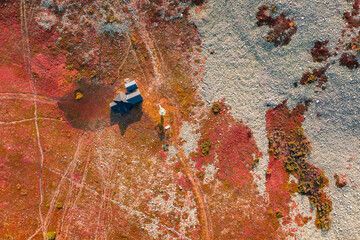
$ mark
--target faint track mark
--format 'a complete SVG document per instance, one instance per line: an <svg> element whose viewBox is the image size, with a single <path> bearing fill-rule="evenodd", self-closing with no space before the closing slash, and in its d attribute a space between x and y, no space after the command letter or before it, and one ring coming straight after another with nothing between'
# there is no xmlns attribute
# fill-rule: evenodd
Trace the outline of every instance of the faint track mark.
<svg viewBox="0 0 360 240"><path fill-rule="evenodd" d="M111 202L123 209L127 211L131 214L132 214L151 220L152 222L156 222L156 219L155 219L140 211L134 209L114 199L108 198L110 197L105 196L106 200ZM64 176L64 174L57 171L48 167L45 168L49 169L52 172L59 175L63 176L68 181L73 183L73 185L79 188L83 187L83 189L85 189L97 196L102 194L100 194L97 190L93 189L85 184L83 185L79 183L74 181L70 178L66 176ZM183 239L191 240L188 237L180 233L173 228L172 228L160 223L156 223L160 226L177 235ZM67 234L67 230L65 230L61 233L66 234Z"/></svg>
<svg viewBox="0 0 360 240"><path fill-rule="evenodd" d="M61 188L65 180L65 177L69 175L72 175L77 163L79 158L79 154L81 150L81 145L84 133L82 133L79 138L76 149L73 159L69 164L63 175L52 197L50 202L50 206L44 221L44 227L47 232L47 227L48 227L51 215L53 213L55 205L55 201L56 202L61 190Z"/></svg>
<svg viewBox="0 0 360 240"><path fill-rule="evenodd" d="M40 174L39 181L40 199L38 207L39 209L39 214L40 222L44 239L45 237L45 232L43 222L42 210L41 209L43 201L43 192L42 179L43 175L44 155L40 140L40 136L38 123L37 118L38 118L37 113L37 98L36 81L32 73L31 68L32 68L31 63L31 58L29 40L28 23L26 9L26 4L25 0L20 0L20 4L21 26L22 44L23 48L23 54L26 72L27 72L30 87L33 91L34 99L34 120L37 138L38 146L41 158L40 159ZM34 5L31 5L31 13Z"/></svg>
<svg viewBox="0 0 360 240"><path fill-rule="evenodd" d="M184 166L184 170L186 175L189 179L193 185L195 194L199 204L200 210L205 227L204 225L205 232L204 230L205 239L208 240L212 240L213 238L213 232L212 223L208 207L205 203L203 196L204 195L202 191L201 186L197 178L194 177L190 167L189 166L183 159L185 155L182 149L181 148L179 159L183 166Z"/></svg>
<svg viewBox="0 0 360 240"><path fill-rule="evenodd" d="M31 118L27 119L17 120L5 122L0 122L0 125L4 125L13 124L21 123L35 120L35 118ZM42 120L56 121L63 122L67 122L66 120L62 120L55 118L41 117L36 118Z"/></svg>
<svg viewBox="0 0 360 240"><path fill-rule="evenodd" d="M36 98L36 101L41 102L43 102L51 104L57 104L57 100L54 98L48 97L46 96L36 95L32 93L10 93L0 92L0 99L16 99L30 101L34 101Z"/></svg>

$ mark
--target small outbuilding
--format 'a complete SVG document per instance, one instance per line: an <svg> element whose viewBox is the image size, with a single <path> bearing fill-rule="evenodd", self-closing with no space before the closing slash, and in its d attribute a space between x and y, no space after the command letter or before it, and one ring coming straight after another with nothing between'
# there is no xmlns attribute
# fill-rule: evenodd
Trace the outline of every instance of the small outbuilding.
<svg viewBox="0 0 360 240"><path fill-rule="evenodd" d="M134 90L138 89L138 87L135 81L131 81L127 83L125 83L125 87L128 92L130 92Z"/></svg>

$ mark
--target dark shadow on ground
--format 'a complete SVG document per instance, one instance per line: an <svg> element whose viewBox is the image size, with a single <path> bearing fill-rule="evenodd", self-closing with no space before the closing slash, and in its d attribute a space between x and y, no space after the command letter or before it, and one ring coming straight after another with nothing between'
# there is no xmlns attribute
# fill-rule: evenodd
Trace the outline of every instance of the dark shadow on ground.
<svg viewBox="0 0 360 240"><path fill-rule="evenodd" d="M116 124L119 126L120 132L123 136L125 134L126 130L130 124L134 123L141 120L143 114L142 109L142 103L135 105L131 110L130 112L124 114L118 113L111 111L110 118L110 125L112 126Z"/></svg>
<svg viewBox="0 0 360 240"><path fill-rule="evenodd" d="M157 131L159 139L161 140L159 141L163 141L165 138L164 120L163 116L162 118L161 116L161 121L155 128L156 132Z"/></svg>
<svg viewBox="0 0 360 240"><path fill-rule="evenodd" d="M62 111L68 122L75 128L87 130L94 130L102 128L109 126L109 102L115 94L115 89L111 86L104 84L98 84L90 81L90 80L83 79L78 82L74 83L73 87L64 97L57 102L58 106ZM76 98L78 93L82 94L77 100Z"/></svg>

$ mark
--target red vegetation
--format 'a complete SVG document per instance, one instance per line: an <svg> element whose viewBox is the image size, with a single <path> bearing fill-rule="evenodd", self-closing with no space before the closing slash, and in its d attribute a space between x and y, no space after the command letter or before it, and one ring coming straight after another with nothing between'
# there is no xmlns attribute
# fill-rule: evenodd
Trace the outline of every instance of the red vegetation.
<svg viewBox="0 0 360 240"><path fill-rule="evenodd" d="M255 158L262 157L251 134L251 130L246 126L233 120L227 112L227 107L222 103L218 103L222 105L220 114L210 114L210 119L204 123L206 125L206 129L202 137L207 140L199 141L201 143L211 140L213 144L209 152L210 158L205 157L201 152L202 156L196 158L198 168L200 169L202 164L207 163L214 163L214 148L220 160L216 167L219 167L218 176L221 180L229 181L230 185L235 185L243 188L252 177L249 171L252 169L254 161L252 154L255 154Z"/></svg>
<svg viewBox="0 0 360 240"><path fill-rule="evenodd" d="M205 0L191 0L191 3L194 5L198 5L196 6L202 5L207 1Z"/></svg>
<svg viewBox="0 0 360 240"><path fill-rule="evenodd" d="M270 10L268 6L264 5L259 8L257 15L256 13L257 21L258 26L268 25L271 29L265 38L266 41L270 42L274 42L275 46L282 46L286 45L291 41L291 37L295 34L297 30L296 26L291 19L286 18L286 15L282 13L278 16L274 18L271 16L272 12L272 9L276 9L274 7Z"/></svg>
<svg viewBox="0 0 360 240"><path fill-rule="evenodd" d="M55 97L60 97L65 94L66 90L71 92L71 87L70 80L66 85L67 79L75 80L76 71L71 71L65 68L66 58L61 55L53 56L55 55L45 54L40 53L33 57L32 64L33 64L32 73L36 81L37 85L37 92L42 95L49 95Z"/></svg>
<svg viewBox="0 0 360 240"><path fill-rule="evenodd" d="M341 66L345 66L352 70L359 67L359 64L356 55L360 50L360 33L357 33L354 29L360 26L359 12L360 0L354 0L353 7L353 11L344 13L343 18L348 24L346 28L342 30L341 36L338 42L339 44L334 50L339 51L332 54L330 52L326 47L328 40L315 42L314 46L311 51L313 61L317 62L321 62L325 61L334 56L342 54L339 60ZM307 85L318 81L317 87L322 87L323 91L326 88L322 86L327 80L327 76L324 74L328 66L336 62L334 61L329 63L323 68L318 69L314 69L312 73L309 71L303 74L300 84ZM343 51L349 51L349 53ZM297 86L297 83L294 85Z"/></svg>
<svg viewBox="0 0 360 240"><path fill-rule="evenodd" d="M49 31L39 27L36 17L42 10L41 1L30 2L22 1L0 1L0 74L3 109L10 109L2 125L2 141L0 145L0 214L7 217L1 222L0 239L26 239L33 235L33 239L43 239L42 231L55 230L64 239L72 238L89 239L103 238L116 239L123 238L150 239L148 230L140 229L154 217L162 220L157 224L161 237L197 239L198 233L194 235L186 226L195 226L199 229L198 224L187 223L179 214L165 214L150 210L139 196L158 185L166 185L174 180L174 174L161 170L167 153L159 152L162 145L154 129L157 122L158 108L155 104L163 97L167 102L165 122L171 124L171 132L176 140L182 122L196 104L194 87L190 72L191 67L185 62L185 54L200 41L194 25L182 17L155 28L144 28L142 33L134 24L128 34L113 36L102 34L94 29L96 24L102 24L101 19L93 19L103 12L94 1L76 1L66 6L67 20L55 8L50 8L58 18ZM143 109L145 117L141 121L131 125L128 136L122 137L117 126L109 127L111 119L108 103L116 96L115 91L123 87L122 78L137 79L143 95L147 95ZM176 209L189 208L188 202L193 199L188 190L176 195ZM37 120L34 121L34 95L28 80L37 82ZM25 35L22 42L20 21L27 24L29 36ZM119 184L124 184L126 196L122 197L118 190ZM154 71L155 66L162 78L155 82ZM24 55L31 60L31 67L24 65ZM26 6L21 20L19 2ZM58 210L54 205L60 200L65 206ZM118 10L123 3L112 4L112 9ZM186 229L184 235L177 233L184 224ZM31 50L23 49L22 43L27 44L27 39ZM77 129L93 130L102 127L99 131L81 131ZM46 218L44 225L40 222L41 217ZM83 94L77 100L75 93ZM131 8L130 15L138 12ZM168 61L159 61L161 56ZM132 164L134 159L138 160L137 164ZM190 208L196 212L196 205ZM150 57L151 49L155 54ZM106 7L106 0L101 7ZM131 19L127 14L124 18Z"/></svg>
<svg viewBox="0 0 360 240"><path fill-rule="evenodd" d="M340 37L339 42L340 46L336 48L337 50L341 49L349 52L343 52L340 58L340 65L345 66L352 70L359 67L359 64L356 56L360 50L360 32L356 32L354 29L360 27L359 8L360 4L360 0L354 0L353 7L353 11L344 13L343 18L348 24L346 28L342 30L341 39Z"/></svg>
<svg viewBox="0 0 360 240"><path fill-rule="evenodd" d="M264 5L260 7L258 13L256 15L258 21L257 24L259 26L267 25L271 26L275 25L276 19L272 18L271 15L271 11L268 6Z"/></svg>
<svg viewBox="0 0 360 240"><path fill-rule="evenodd" d="M343 14L343 17L345 21L349 24L349 27L359 27L360 25L360 19L358 17L359 14L360 0L354 0L354 3L352 4L353 8L353 11L351 12L347 12Z"/></svg>
<svg viewBox="0 0 360 240"><path fill-rule="evenodd" d="M341 66L345 66L349 68L350 69L358 68L359 66L359 64L355 56L356 55L354 55L350 53L343 53L341 56L340 60L340 64Z"/></svg>
<svg viewBox="0 0 360 240"><path fill-rule="evenodd" d="M181 190L189 190L193 187L192 186L191 182L189 178L183 174L180 174L179 179L178 177L177 183L181 188Z"/></svg>
<svg viewBox="0 0 360 240"><path fill-rule="evenodd" d="M199 179L203 178L206 166L213 164L217 169L214 177L222 182L223 188L221 191L215 190L219 188L211 185L204 185L203 189L209 189L205 194L210 194L215 191L213 195L205 197L211 207L211 216L214 227L214 239L285 239L288 235L281 229L278 211L283 209L280 205L287 204L286 202L280 201L278 205L268 205L267 201L260 196L251 171L255 167L262 155L257 148L254 138L249 127L231 117L229 113L227 113L228 109L223 102L219 102L221 105L220 111L216 114L209 110L208 117L201 122L201 135L203 139L199 141L199 151L193 159L195 161ZM212 141L212 145L207 155L203 155L200 149L200 144L208 139ZM230 229L232 230L224 233L223 229Z"/></svg>
<svg viewBox="0 0 360 240"><path fill-rule="evenodd" d="M278 202L288 202L290 197L286 193L284 189L280 195L282 187L289 181L289 173L298 179L298 193L308 196L311 203L317 210L317 218L315 223L317 227L324 230L329 230L331 223L330 212L332 211L331 202L322 189L328 184L328 179L324 176L324 171L308 163L306 159L306 155L311 153L311 145L303 133L302 124L304 120L303 114L307 108L306 105L300 104L292 111L286 107L286 101L273 109L269 109L266 114L268 138L269 140L269 147L270 161L268 169L267 184L267 190L269 193L271 204L282 206Z"/></svg>
<svg viewBox="0 0 360 240"><path fill-rule="evenodd" d="M317 87L321 87L323 84L327 82L327 76L325 75L328 65L327 66L319 69L313 69L312 73L309 71L303 74L300 84L305 85L311 84L312 83L316 81L318 81Z"/></svg>
<svg viewBox="0 0 360 240"><path fill-rule="evenodd" d="M311 50L311 54L314 61L319 62L323 62L321 61L327 60L327 58L331 55L326 47L329 41L327 40L322 42L319 41L315 42L313 49Z"/></svg>

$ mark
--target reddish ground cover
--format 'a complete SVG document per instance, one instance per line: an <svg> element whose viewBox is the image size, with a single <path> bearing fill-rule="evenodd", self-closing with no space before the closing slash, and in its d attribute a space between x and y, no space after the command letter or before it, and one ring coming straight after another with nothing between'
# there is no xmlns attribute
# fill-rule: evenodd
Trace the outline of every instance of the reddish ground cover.
<svg viewBox="0 0 360 240"><path fill-rule="evenodd" d="M258 149L249 127L231 117L223 102L217 114L210 112L200 121L201 138L198 151L193 158L196 167L191 167L193 160L178 155L170 160L164 146L176 144L183 120L193 121L194 108L202 105L197 96L195 81L201 80L205 58L201 48L201 40L195 25L188 20L190 7L204 5L206 1L164 1L132 2L128 4L90 0L64 5L64 1L50 1L44 5L42 1L2 1L0 11L0 48L1 112L0 171L0 214L5 217L0 222L0 239L43 239L48 232L54 232L57 239L71 239L76 237L84 239L235 239L284 239L292 234L283 230L281 225L290 222L289 209L290 195L298 185L288 182L289 174L287 164L293 165L271 155L267 181L268 200L260 196L252 172L262 155ZM145 101L137 110L123 118L112 118L108 105L119 91L124 90L123 78L136 79ZM310 168L301 181L307 184L299 186L300 191L316 203L319 227L327 218L329 205L326 196L321 195L324 182L322 172L313 166L305 165ZM270 141L278 137L276 127L280 124L286 125L285 135L290 139L296 138L291 129L299 131L303 119L301 106L291 113L282 105L268 112L268 131ZM283 14L267 23L272 27L268 40L273 37L276 44L286 45L297 28ZM287 157L290 146L285 149L270 145L276 151ZM160 102L167 112L162 122L158 113ZM307 182L315 186L309 194ZM171 130L163 130L167 124Z"/></svg>
<svg viewBox="0 0 360 240"><path fill-rule="evenodd" d="M135 5L110 4L105 1L98 7L99 1L78 1L65 6L63 1L55 1L43 6L41 1L31 3L24 1L2 1L0 9L0 49L1 111L3 115L1 122L0 188L1 216L8 216L0 221L0 239L8 239L43 239L47 233L54 231L57 239L71 239L75 236L84 239L110 238L115 239L182 238L198 239L200 226L198 221L196 200L183 172L176 173L161 154L163 144L171 144L176 139L183 119L189 119L194 106L199 105L192 80L192 69L202 63L189 64L191 51L200 49L201 42L194 25L188 22L187 16L162 19L157 23L159 28L153 28L153 23L147 19L149 8L142 11ZM135 79L145 100L140 109L122 121L111 118L108 105L120 90L124 89L123 79L128 77ZM139 24L128 25L133 31L118 33L100 31L98 24L103 24L102 29L119 30L113 26L124 20L137 18ZM158 102L167 110L163 125L172 125L163 142L157 127L160 123ZM126 14L122 20L115 19L114 13ZM82 94L81 99L76 100L76 94L79 90ZM167 8L156 1L149 4ZM49 25L48 19L54 20L53 25ZM43 16L51 16L44 20ZM104 23L102 17L108 19Z"/></svg>
<svg viewBox="0 0 360 240"><path fill-rule="evenodd" d="M276 10L275 6L270 7L266 5L262 5L256 15L257 19L257 25L259 26L268 25L270 28L270 30L265 38L265 40L269 42L273 42L275 46L282 46L287 45L291 41L291 37L297 32L297 27L294 23L292 19L287 18L287 17L283 12L278 16L274 17L272 16Z"/></svg>
<svg viewBox="0 0 360 240"><path fill-rule="evenodd" d="M325 175L324 171L307 162L306 155L311 153L311 146L303 132L302 123L304 121L303 112L307 109L306 105L300 104L292 111L286 107L286 101L273 109L269 109L266 113L270 160L268 171L267 190L269 193L270 202L285 211L285 215L289 213L288 209L286 204L278 204L285 203L290 201L290 195L287 193L286 186L289 180L289 173L298 178L297 190L300 194L308 196L310 202L316 209L316 219L315 224L319 229L328 230L331 224L330 213L332 209L332 203L328 196L324 193L324 187L328 184L328 180Z"/></svg>
<svg viewBox="0 0 360 240"><path fill-rule="evenodd" d="M209 211L212 221L212 226L214 230L214 239L283 239L290 234L283 231L280 226L280 220L276 212L279 208L268 203L264 198L260 196L251 171L255 167L262 155L258 150L250 129L245 124L237 121L229 115L227 107L221 102L222 109L217 113L210 112L207 116L201 123L201 139L199 142L199 151L192 159L196 162L197 174L198 178L203 181L204 197L209 205ZM216 167L217 171L214 175L215 181L208 183L204 181L205 173L205 169L212 165ZM206 156L201 150L202 144L211 140L211 146ZM279 191L275 186L270 187L275 191ZM289 204L282 200L279 204ZM284 194L281 190L278 195Z"/></svg>
<svg viewBox="0 0 360 240"><path fill-rule="evenodd" d="M323 41L324 42L319 41L315 42L314 46L311 51L311 56L312 54L313 61L319 62L326 61L328 57L330 57L331 56L329 51L326 47L329 41L327 40Z"/></svg>

